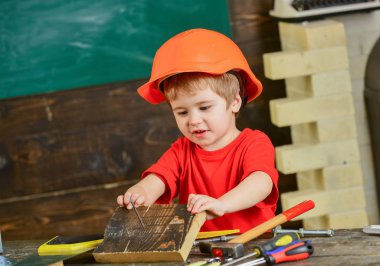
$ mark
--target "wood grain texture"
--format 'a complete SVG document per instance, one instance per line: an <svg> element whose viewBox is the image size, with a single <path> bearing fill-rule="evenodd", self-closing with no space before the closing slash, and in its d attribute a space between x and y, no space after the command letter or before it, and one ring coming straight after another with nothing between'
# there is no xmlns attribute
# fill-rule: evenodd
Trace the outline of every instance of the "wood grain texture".
<svg viewBox="0 0 380 266"><path fill-rule="evenodd" d="M7 101L0 101L0 122L1 126L0 137L0 162L0 177L0 187L8 187L0 192L0 199L31 194L68 189L93 184L104 184L123 180L127 177L134 179L138 178L142 169L146 168L160 156L179 135L171 113L166 105L154 107L144 103L134 90L139 82L108 85L46 95L20 98ZM144 112L140 109L143 104Z"/></svg>
<svg viewBox="0 0 380 266"><path fill-rule="evenodd" d="M104 241L94 250L93 255L97 261L103 263L147 262L168 261L185 261L192 247L192 245L201 226L205 220L205 213L200 213L194 216L187 211L186 205L182 204L162 205L155 204L149 207L138 207L145 228L142 227L135 212L124 208L117 208L110 220L104 234Z"/></svg>
<svg viewBox="0 0 380 266"><path fill-rule="evenodd" d="M43 239L47 240L57 235L66 236L76 236L103 233L108 221L117 207L115 195L122 193L133 184L133 181L122 183L116 183L113 188L111 184L104 186L89 186L84 188L80 191L62 191L62 193L57 193L45 195L39 193L38 197L16 201L6 204L0 204L0 218L1 234L3 241L15 239Z"/></svg>

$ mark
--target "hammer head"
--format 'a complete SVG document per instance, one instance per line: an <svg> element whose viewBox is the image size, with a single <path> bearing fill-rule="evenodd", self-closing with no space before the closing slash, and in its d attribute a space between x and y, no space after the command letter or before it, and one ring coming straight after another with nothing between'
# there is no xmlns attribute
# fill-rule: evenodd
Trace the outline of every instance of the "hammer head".
<svg viewBox="0 0 380 266"><path fill-rule="evenodd" d="M233 243L223 242L213 243L201 242L199 246L201 252L204 253L210 253L215 257L219 257L223 259L228 258L238 258L243 256L244 254L244 248L243 244L239 243Z"/></svg>

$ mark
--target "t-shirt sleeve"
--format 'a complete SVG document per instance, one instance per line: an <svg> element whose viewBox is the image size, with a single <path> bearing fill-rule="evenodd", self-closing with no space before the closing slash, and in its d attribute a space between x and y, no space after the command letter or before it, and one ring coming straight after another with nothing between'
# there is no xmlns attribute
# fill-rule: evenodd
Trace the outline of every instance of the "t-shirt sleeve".
<svg viewBox="0 0 380 266"><path fill-rule="evenodd" d="M145 178L146 176L152 173L158 176L165 184L166 188L164 194L155 202L160 203L170 203L173 198L175 198L178 192L179 182L180 165L178 158L178 153L175 145L172 145L161 157L156 163L152 165L146 170L141 174L141 179Z"/></svg>
<svg viewBox="0 0 380 266"><path fill-rule="evenodd" d="M244 168L243 179L250 175L252 173L256 171L261 171L267 173L271 178L273 183L273 187L271 192L266 199L256 205L257 207L266 208L272 206L276 204L279 196L278 187L278 173L275 167L275 150L273 145L268 137L263 133L259 131L255 131L255 135L248 141L249 145L247 148L246 154L244 160Z"/></svg>

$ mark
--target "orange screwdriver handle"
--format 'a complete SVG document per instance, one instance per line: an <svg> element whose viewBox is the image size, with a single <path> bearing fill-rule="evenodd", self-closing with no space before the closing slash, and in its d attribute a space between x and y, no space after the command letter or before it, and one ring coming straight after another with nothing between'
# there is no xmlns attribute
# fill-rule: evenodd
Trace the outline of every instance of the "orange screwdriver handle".
<svg viewBox="0 0 380 266"><path fill-rule="evenodd" d="M315 203L311 200L307 200L293 207L257 226L229 241L229 243L241 243L243 244L261 235L277 226L282 224L289 220L294 218L306 212L315 207Z"/></svg>

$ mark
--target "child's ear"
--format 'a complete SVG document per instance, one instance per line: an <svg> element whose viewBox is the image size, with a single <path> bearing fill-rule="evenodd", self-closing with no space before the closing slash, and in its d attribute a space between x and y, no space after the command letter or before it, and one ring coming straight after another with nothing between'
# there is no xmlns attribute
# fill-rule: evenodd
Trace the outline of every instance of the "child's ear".
<svg viewBox="0 0 380 266"><path fill-rule="evenodd" d="M238 113L242 105L242 101L241 97L239 93L238 92L231 104L231 108L233 112L234 113Z"/></svg>

